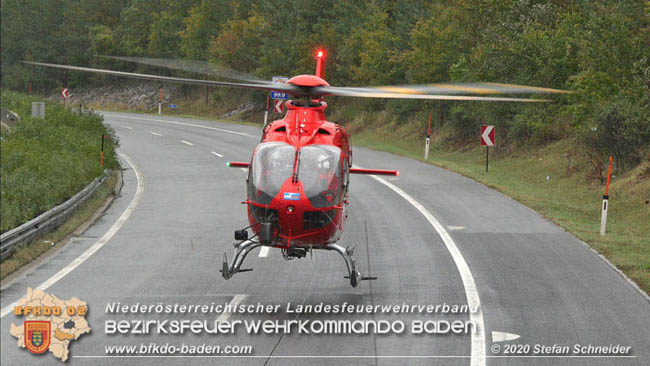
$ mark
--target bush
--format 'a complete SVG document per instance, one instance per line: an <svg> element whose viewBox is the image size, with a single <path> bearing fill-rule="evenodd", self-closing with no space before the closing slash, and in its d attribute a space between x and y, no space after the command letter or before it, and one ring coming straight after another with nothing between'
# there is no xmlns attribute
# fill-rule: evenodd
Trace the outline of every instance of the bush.
<svg viewBox="0 0 650 366"><path fill-rule="evenodd" d="M614 156L619 169L628 169L639 163L642 158L643 151L650 146L650 115L646 109L638 105L633 105L629 100L622 98L616 98L602 105L595 110L594 126L584 131L582 137L586 145L591 147L594 151L600 154L604 162L607 156Z"/></svg>
<svg viewBox="0 0 650 366"><path fill-rule="evenodd" d="M120 167L114 154L117 143L114 133L103 125L103 116L89 112L76 113L54 103L46 103L45 119L31 118L31 102L38 99L7 91L2 91L2 106L18 113L21 119L16 128L4 136L1 143L1 192L2 198L0 206L2 221L0 229L3 233L31 219L45 211L63 202L79 191L102 173L99 162L101 138L102 134L109 136L105 145L105 168L114 169Z"/></svg>

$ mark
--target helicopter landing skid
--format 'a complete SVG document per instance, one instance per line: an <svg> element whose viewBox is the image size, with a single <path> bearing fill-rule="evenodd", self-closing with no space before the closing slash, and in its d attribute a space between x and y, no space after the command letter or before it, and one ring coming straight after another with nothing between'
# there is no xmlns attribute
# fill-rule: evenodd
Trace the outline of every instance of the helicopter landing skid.
<svg viewBox="0 0 650 366"><path fill-rule="evenodd" d="M242 269L240 268L247 255L253 250L263 245L257 241L249 240L245 240L234 244L236 249L234 257L232 263L229 263L228 258L226 252L224 252L222 268L220 271L224 279L228 280L235 274L241 272L245 272L252 271L252 268L246 269Z"/></svg>
<svg viewBox="0 0 650 366"><path fill-rule="evenodd" d="M329 250L333 250L339 253L343 258L345 262L348 274L345 278L350 279L350 283L352 287L357 287L360 281L369 280L375 280L378 278L376 277L365 276L357 270L356 265L356 261L353 255L354 248L345 248L339 245L335 244L329 244L325 247Z"/></svg>

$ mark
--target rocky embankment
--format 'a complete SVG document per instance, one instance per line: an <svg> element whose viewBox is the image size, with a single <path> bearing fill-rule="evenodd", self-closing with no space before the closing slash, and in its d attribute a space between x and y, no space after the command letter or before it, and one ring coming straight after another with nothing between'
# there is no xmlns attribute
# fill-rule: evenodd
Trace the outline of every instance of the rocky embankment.
<svg viewBox="0 0 650 366"><path fill-rule="evenodd" d="M69 97L65 103L74 106L81 104L83 107L92 106L97 108L108 107L119 107L131 110L136 110L149 111L157 110L159 98L159 89L157 84L153 83L136 83L138 84L121 85L86 88L79 88L71 89ZM179 86L175 85L164 85L162 99L163 105L169 104L181 94ZM49 99L61 101L60 93L59 95L51 95Z"/></svg>
<svg viewBox="0 0 650 366"><path fill-rule="evenodd" d="M84 108L109 109L121 109L134 111L158 111L159 87L157 83L138 82L125 84L88 88L75 88L70 90L70 96L65 101L69 106L76 107L80 105ZM187 99L182 85L167 84L162 87L163 91L162 102L164 111L168 110L170 104L176 105L180 112L188 112L187 106L192 103L192 98ZM232 106L228 108L223 104L214 111L218 117L223 119L236 118L240 119L255 113L263 111L264 107L247 101L239 105ZM61 94L51 94L48 99L59 102L61 101Z"/></svg>

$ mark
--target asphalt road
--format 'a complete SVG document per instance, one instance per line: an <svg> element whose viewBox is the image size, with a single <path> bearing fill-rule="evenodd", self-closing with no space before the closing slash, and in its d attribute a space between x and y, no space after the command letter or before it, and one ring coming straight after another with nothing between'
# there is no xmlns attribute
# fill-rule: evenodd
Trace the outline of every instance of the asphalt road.
<svg viewBox="0 0 650 366"><path fill-rule="evenodd" d="M399 169L401 176L381 181L369 176L352 176L349 217L341 243L356 246L356 256L363 271L380 278L352 289L343 277L344 263L336 253L318 252L312 257L287 262L273 249L264 257L253 253L244 265L255 271L238 274L226 282L219 273L224 250L231 254L233 230L246 226L244 170L224 166L227 161L248 161L261 132L255 127L178 118L108 113L106 119L120 137L120 151L130 158L132 165L123 158L124 186L120 195L101 218L84 233L4 287L0 293L3 311L25 294L28 287L40 287L62 299L76 297L89 303L88 320L93 331L70 344L70 365L102 364L157 365L161 364L296 365L405 365L650 365L650 301L582 242L527 208L497 192L457 174L399 156L358 148L354 150L354 165L369 168ZM196 319L212 321L217 318L231 320L334 320L403 322L407 328L401 333L365 334L249 334L243 327L235 334L106 334L105 321ZM135 304L248 304L279 305L281 310L268 314L117 314L107 312L108 303ZM480 305L476 312L459 314L394 313L298 314L286 312L288 303L293 307L301 304L406 305ZM220 357L141 354L118 358L107 351L109 346L150 344L252 346L252 355ZM16 339L9 335L9 323L20 325L24 319L9 313L1 318L1 360L3 365L60 364L51 354L36 356L16 347ZM569 353L554 354L534 352L535 346L572 346L600 346L619 345L632 348L624 357ZM460 334L412 334L411 323L417 320L474 322L475 330ZM71 264L91 247L97 251L72 268ZM504 332L520 338L502 342ZM108 231L115 235L98 247Z"/></svg>

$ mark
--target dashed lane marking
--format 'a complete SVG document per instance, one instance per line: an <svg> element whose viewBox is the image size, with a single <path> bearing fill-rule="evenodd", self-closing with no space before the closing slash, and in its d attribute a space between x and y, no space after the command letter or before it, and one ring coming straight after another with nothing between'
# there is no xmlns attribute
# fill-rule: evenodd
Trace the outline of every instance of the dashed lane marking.
<svg viewBox="0 0 650 366"><path fill-rule="evenodd" d="M228 305L232 308L236 307L249 296L244 294L239 294L235 296L234 296L232 300L230 301ZM232 313L230 312L223 312L215 321L220 322L225 321L229 319Z"/></svg>
<svg viewBox="0 0 650 366"><path fill-rule="evenodd" d="M262 246L259 253L259 257L266 257L268 256L270 247L266 246Z"/></svg>
<svg viewBox="0 0 650 366"><path fill-rule="evenodd" d="M492 331L491 336L492 334L492 343L499 342L515 340L521 337L519 336L521 335L511 333L503 332Z"/></svg>

